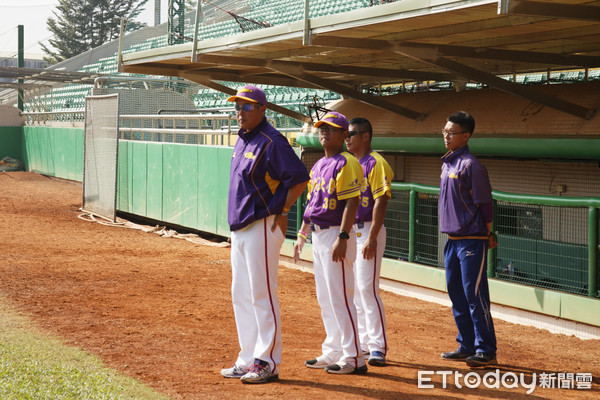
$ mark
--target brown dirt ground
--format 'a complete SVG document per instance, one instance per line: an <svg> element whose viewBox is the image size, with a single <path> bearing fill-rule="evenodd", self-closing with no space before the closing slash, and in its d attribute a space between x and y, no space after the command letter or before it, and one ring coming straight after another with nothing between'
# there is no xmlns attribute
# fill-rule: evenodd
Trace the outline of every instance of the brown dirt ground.
<svg viewBox="0 0 600 400"><path fill-rule="evenodd" d="M318 355L324 335L312 275L295 269L280 268L279 282L284 348L279 382L265 385L243 385L239 381L221 378L218 370L232 365L238 352L230 294L231 273L228 249L205 246L134 230L110 227L77 219L81 202L81 186L76 183L56 180L31 173L0 173L1 274L0 291L15 308L32 319L45 331L100 357L106 364L176 399L223 398L262 398L317 399L339 397L385 399L518 399L523 398L588 399L600 397L600 340L584 340L496 320L501 372L525 373L529 383L532 373L593 373L592 390L538 388L527 397L524 389L488 388L460 389L451 382L443 390L439 374L434 380L435 389L417 388L417 372L457 370L464 374L470 371L464 364L444 362L438 354L455 348L455 327L449 308L384 292L382 296L386 308L390 348L387 367L370 367L367 376L335 376L303 367L303 361Z"/></svg>

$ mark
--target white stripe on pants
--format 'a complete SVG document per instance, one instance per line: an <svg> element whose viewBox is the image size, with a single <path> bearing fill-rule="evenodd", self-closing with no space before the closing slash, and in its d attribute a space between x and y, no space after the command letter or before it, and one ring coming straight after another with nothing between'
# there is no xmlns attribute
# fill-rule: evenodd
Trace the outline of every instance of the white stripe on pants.
<svg viewBox="0 0 600 400"><path fill-rule="evenodd" d="M317 299L321 308L321 314L326 333L326 338L322 345L322 353L326 361L332 364L338 362L345 362L356 367L364 366L365 362L360 351L360 344L358 339L356 309L353 302L354 290L354 283L353 264L356 253L356 235L351 232L350 237L347 241L347 250L345 259L341 262L332 262L332 247L336 240L339 232L339 226L323 230L312 232L313 258Z"/></svg>
<svg viewBox="0 0 600 400"><path fill-rule="evenodd" d="M270 363L273 372L278 373L278 367L281 362L281 323L280 312L277 294L277 282L280 250L284 240L284 235L279 228L272 233L271 229L275 216L259 220L242 229L232 232L231 237L232 291L232 298L240 350L236 364L240 367L250 367L256 358Z"/></svg>

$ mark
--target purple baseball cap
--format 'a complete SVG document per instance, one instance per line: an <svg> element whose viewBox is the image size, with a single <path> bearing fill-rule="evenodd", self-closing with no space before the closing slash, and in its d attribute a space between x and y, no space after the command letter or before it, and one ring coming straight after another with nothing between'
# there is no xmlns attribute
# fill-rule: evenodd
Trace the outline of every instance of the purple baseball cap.
<svg viewBox="0 0 600 400"><path fill-rule="evenodd" d="M257 87L253 85L247 85L238 89L237 94L226 99L231 102L235 102L238 99L246 100L251 102L258 103L262 105L267 105L266 95L262 90Z"/></svg>
<svg viewBox="0 0 600 400"><path fill-rule="evenodd" d="M347 118L343 114L333 111L329 111L325 116L314 124L314 127L318 127L323 124L327 124L337 128L341 128L345 131L347 131L349 126Z"/></svg>

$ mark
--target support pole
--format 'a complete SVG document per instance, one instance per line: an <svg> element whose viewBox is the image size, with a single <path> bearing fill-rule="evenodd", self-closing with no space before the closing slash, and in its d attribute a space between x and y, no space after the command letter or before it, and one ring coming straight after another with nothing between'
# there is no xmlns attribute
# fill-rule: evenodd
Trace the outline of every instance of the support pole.
<svg viewBox="0 0 600 400"><path fill-rule="evenodd" d="M305 0L304 3L304 16L303 14L304 22L303 41L302 45L307 46L311 44L310 22L309 16L310 6L309 4L310 0Z"/></svg>
<svg viewBox="0 0 600 400"><path fill-rule="evenodd" d="M496 273L497 267L497 246L496 248L488 250L488 256L487 273L489 278L494 278ZM491 232L495 234L496 228L497 203L497 201L493 199L493 218Z"/></svg>
<svg viewBox="0 0 600 400"><path fill-rule="evenodd" d="M588 230L588 293L589 297L597 297L599 285L598 278L598 231L599 227L598 208L594 207L589 207Z"/></svg>
<svg viewBox="0 0 600 400"><path fill-rule="evenodd" d="M24 68L24 25L18 25L18 68ZM18 108L20 111L24 111L23 102L23 91L20 87L18 90ZM21 85L24 83L24 79L18 79L18 84Z"/></svg>
<svg viewBox="0 0 600 400"><path fill-rule="evenodd" d="M417 191L411 189L409 200L409 247L408 262L415 262L416 233L416 209L417 195Z"/></svg>

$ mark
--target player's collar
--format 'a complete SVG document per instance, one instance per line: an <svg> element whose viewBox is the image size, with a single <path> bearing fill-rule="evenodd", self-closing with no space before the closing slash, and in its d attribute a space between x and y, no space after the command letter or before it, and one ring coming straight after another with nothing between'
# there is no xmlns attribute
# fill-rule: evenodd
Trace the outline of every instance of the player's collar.
<svg viewBox="0 0 600 400"><path fill-rule="evenodd" d="M255 127L252 130L248 131L242 128L238 131L238 136L242 139L246 141L247 141L254 137L258 131L262 129L264 125L268 123L266 117L264 117L262 121Z"/></svg>
<svg viewBox="0 0 600 400"><path fill-rule="evenodd" d="M441 158L443 162L450 162L457 158L458 157L469 151L468 145L466 145L454 151L449 151Z"/></svg>

